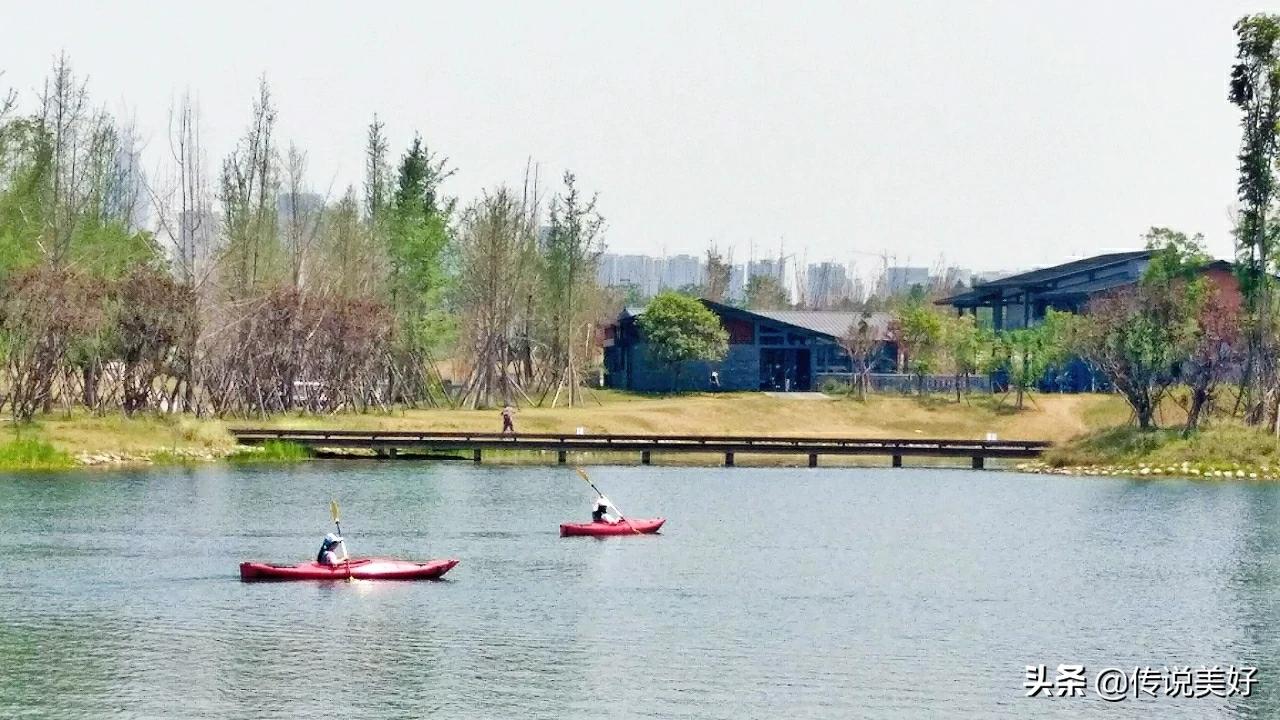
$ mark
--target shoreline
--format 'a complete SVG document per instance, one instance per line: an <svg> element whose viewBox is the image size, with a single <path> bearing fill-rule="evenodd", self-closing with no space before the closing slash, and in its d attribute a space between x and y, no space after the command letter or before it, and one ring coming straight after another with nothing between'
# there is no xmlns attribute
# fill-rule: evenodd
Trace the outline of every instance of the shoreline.
<svg viewBox="0 0 1280 720"><path fill-rule="evenodd" d="M1015 467L1016 471L1034 474L1099 477L1191 479L1210 480L1248 480L1269 481L1280 480L1280 469L1265 465L1243 465L1236 463L1194 463L1189 461L1174 465L1155 464L1144 462L1129 464L1091 464L1064 466L1056 466L1040 461L1020 464Z"/></svg>
<svg viewBox="0 0 1280 720"><path fill-rule="evenodd" d="M164 450L151 452L98 452L73 454L74 464L66 467L32 468L0 466L0 472L35 471L61 471L81 469L120 469L174 465L237 464L294 464L322 460L362 460L384 462L455 462L473 464L472 459L464 454L423 456L405 455L393 458L348 451L323 451L307 457L278 458L265 453L261 447L237 445L225 448ZM1162 479L1280 481L1280 466L1185 461L1177 464L1137 463L1104 463L1057 466L1041 460L1023 462L991 461L982 471L1082 477L1109 477L1139 479ZM972 469L959 463L922 458L901 468L891 468L886 459L878 456L833 457L831 461L812 469ZM487 454L483 464L499 466L557 466L555 452L528 450ZM619 467L644 466L632 453L593 453L588 451L570 454L569 467L576 464ZM672 454L657 457L650 467L723 468L719 455ZM735 466L746 468L809 468L802 456L762 455L750 456Z"/></svg>
<svg viewBox="0 0 1280 720"><path fill-rule="evenodd" d="M988 460L986 469L1072 476L1280 480L1280 440L1226 419L1183 439L1175 429L1144 432L1126 425L1128 407L1115 395L1043 395L1032 408L1017 410L993 397L974 396L961 403L938 396L876 395L860 401L842 396L803 402L753 393L646 395L601 391L590 405L571 407L521 407L516 412L516 428L523 433L572 434L576 433L795 436L885 438L929 437L967 439L996 435L1003 440L1044 440L1054 443L1043 457L1032 460ZM397 408L389 412L316 416L290 414L251 419L223 419L185 415L98 415L81 412L49 414L0 435L0 472L204 464L212 462L300 462L314 454L292 443L266 448L238 445L227 427L251 424L265 429L308 430L495 432L499 424L497 411L441 408ZM485 451L483 462L502 465L557 465L555 451L527 449L516 451ZM634 451L585 450L570 454L570 463L630 466L642 464ZM652 454L653 465L710 468L724 465L720 454ZM747 467L806 467L806 455L758 455L739 453L735 464ZM819 468L890 468L891 457L823 455ZM968 469L966 459L908 457L905 466ZM319 448L319 457L359 457L366 454L349 448ZM464 453L428 452L407 459L451 461Z"/></svg>

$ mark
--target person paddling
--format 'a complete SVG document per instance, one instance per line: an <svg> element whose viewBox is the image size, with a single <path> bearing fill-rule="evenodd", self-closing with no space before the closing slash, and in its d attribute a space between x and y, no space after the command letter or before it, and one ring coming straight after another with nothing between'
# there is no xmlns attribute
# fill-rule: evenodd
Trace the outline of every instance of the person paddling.
<svg viewBox="0 0 1280 720"><path fill-rule="evenodd" d="M324 538L316 559L317 564L332 566L339 566L343 561L339 556L337 551L343 544L343 538L333 533L329 533Z"/></svg>
<svg viewBox="0 0 1280 720"><path fill-rule="evenodd" d="M620 515L609 499L603 495L599 495L594 501L591 515L593 523L600 523L617 524L620 520Z"/></svg>

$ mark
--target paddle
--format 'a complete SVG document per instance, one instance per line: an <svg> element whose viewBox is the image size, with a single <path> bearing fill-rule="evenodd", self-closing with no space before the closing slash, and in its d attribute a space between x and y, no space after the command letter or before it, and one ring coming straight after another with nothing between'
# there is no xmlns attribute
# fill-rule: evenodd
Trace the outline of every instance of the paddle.
<svg viewBox="0 0 1280 720"><path fill-rule="evenodd" d="M581 467L575 467L577 474L596 492L599 497L604 497L602 492L596 487L587 474ZM621 512L615 505L614 508L618 513L620 520L625 523L635 534L641 534Z"/></svg>
<svg viewBox="0 0 1280 720"><path fill-rule="evenodd" d="M331 499L330 508L331 518L335 525L339 538L343 537L340 525L340 513L339 506L335 499ZM349 558L347 549L344 538L341 544L343 551L343 559L347 572L346 582L352 582L354 579L351 574Z"/></svg>

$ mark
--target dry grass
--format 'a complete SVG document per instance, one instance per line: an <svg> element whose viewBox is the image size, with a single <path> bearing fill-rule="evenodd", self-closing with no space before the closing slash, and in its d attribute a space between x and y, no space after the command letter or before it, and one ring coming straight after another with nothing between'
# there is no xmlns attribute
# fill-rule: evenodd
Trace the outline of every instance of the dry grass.
<svg viewBox="0 0 1280 720"><path fill-rule="evenodd" d="M990 431L1005 439L1042 439L1060 442L1105 426L1123 423L1129 414L1121 399L1107 395L1039 395L1021 411L988 397L975 397L958 405L953 398L929 397L876 396L863 403L850 399L808 400L769 397L759 393L733 393L648 397L614 393L595 393L599 401L575 408L521 408L516 415L517 431L573 433L578 426L590 433L644 434L769 435L797 435L863 437L907 437L980 438ZM233 425L291 428L411 429L497 431L502 428L498 410L478 411L429 409L407 410L387 415L344 415L325 417L278 416L262 422L247 421Z"/></svg>
<svg viewBox="0 0 1280 720"><path fill-rule="evenodd" d="M875 396L864 402L849 399L811 400L771 397L757 393L696 394L673 396L645 396L597 391L587 406L571 408L520 408L515 420L518 431L574 433L579 426L589 433L647 434L766 435L811 435L815 436L980 438L993 431L1002 439L1040 439L1060 442L1126 421L1129 413L1119 397L1104 395L1038 395L1021 412L995 398L976 396L959 405L953 398L929 397ZM381 414L319 416L278 416L262 420L248 419L223 422L186 416L125 418L119 415L53 414L22 431L68 454L112 453L152 455L196 450L227 450L234 445L226 426L295 428L406 429L499 431L502 425L499 410L474 411L426 408ZM751 465L795 464L806 460L803 456L742 456L738 462ZM664 457L659 461L665 464L716 464L722 457ZM824 465L881 463L879 458L822 459ZM530 454L529 461L540 462L536 454Z"/></svg>
<svg viewBox="0 0 1280 720"><path fill-rule="evenodd" d="M1131 466L1141 464L1157 466L1176 466L1187 463L1202 469L1223 469L1245 467L1280 467L1280 440L1264 430L1245 426L1234 420L1219 420L1184 439L1181 428L1168 428L1151 431L1141 431L1129 425L1098 430L1052 449L1045 457L1046 464L1057 467L1088 466Z"/></svg>
<svg viewBox="0 0 1280 720"><path fill-rule="evenodd" d="M61 413L52 414L23 429L22 435L32 434L61 450L72 454L108 452L128 454L142 454L183 450L228 449L235 444L220 421L183 416L144 416L129 418L116 414L101 416L77 412L68 417Z"/></svg>

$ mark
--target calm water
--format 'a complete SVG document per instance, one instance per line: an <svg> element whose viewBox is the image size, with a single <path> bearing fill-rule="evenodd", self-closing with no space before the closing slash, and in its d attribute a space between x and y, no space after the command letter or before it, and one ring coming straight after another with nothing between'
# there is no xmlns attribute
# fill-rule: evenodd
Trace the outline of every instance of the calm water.
<svg viewBox="0 0 1280 720"><path fill-rule="evenodd" d="M469 718L590 718L1277 717L1280 705L1280 487L1062 478L943 470L598 468L592 475L625 512L669 517L664 535L599 540L557 538L557 523L586 516L590 493L570 470L404 462L251 469L220 468L0 478L0 717ZM1261 676L1253 698L1134 701L1024 699L1025 665L1071 663L1094 666L1256 664ZM344 504L344 527L354 553L463 559L442 583L241 584L239 560L304 561L329 529L327 503L332 494Z"/></svg>

